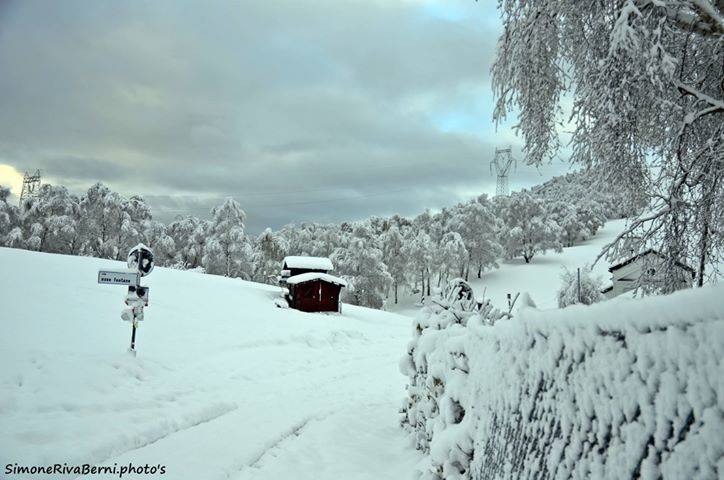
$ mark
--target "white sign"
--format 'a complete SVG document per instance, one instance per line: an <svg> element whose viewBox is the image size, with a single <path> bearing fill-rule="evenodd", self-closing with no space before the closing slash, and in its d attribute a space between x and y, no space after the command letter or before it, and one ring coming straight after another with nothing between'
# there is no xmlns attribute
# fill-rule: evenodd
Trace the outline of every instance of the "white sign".
<svg viewBox="0 0 724 480"><path fill-rule="evenodd" d="M98 273L98 283L101 284L124 285L137 285L140 280L140 276L138 272L120 271L108 271L100 270Z"/></svg>

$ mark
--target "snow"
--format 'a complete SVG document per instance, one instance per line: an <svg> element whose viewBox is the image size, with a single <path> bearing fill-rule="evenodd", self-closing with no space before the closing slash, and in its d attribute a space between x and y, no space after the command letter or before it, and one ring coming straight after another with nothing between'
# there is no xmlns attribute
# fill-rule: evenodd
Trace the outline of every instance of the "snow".
<svg viewBox="0 0 724 480"><path fill-rule="evenodd" d="M411 380L405 405L405 422L422 451L426 452L424 479L555 478L720 478L724 453L724 325L724 286L681 291L669 296L618 300L557 310L539 311L523 300L511 320L500 320L492 326L479 317L462 312L425 307L416 321L412 341L399 366Z"/></svg>
<svg viewBox="0 0 724 480"><path fill-rule="evenodd" d="M345 304L342 315L313 314L275 307L281 288L210 275L157 267L142 283L151 287L150 304L137 331L137 358L128 353L131 326L119 318L128 287L97 284L97 270L125 268L121 262L0 248L0 320L3 332L0 345L0 464L43 465L55 463L109 465L135 464L166 465L165 479L183 480L307 478L324 479L352 478L407 479L420 458L397 426L396 414L405 380L395 366L408 340L409 318ZM122 478L156 478L152 475L126 475Z"/></svg>
<svg viewBox="0 0 724 480"><path fill-rule="evenodd" d="M326 282L331 283L345 287L347 286L347 282L344 280L338 277L323 273L315 272L309 272L307 273L301 274L290 277L286 279L286 283L289 284L294 285L311 281L316 280L322 280Z"/></svg>
<svg viewBox="0 0 724 480"><path fill-rule="evenodd" d="M490 299L497 308L507 308L506 294L511 293L513 297L518 292L528 292L540 309L558 309L557 293L562 284L561 275L564 267L572 271L593 264L602 247L615 238L624 229L626 220L613 220L606 223L594 237L575 246L564 248L562 253L549 252L545 254L536 255L528 265L520 258L500 262L500 268L484 271L481 279L476 278L472 273L469 282L473 288L477 299ZM387 307L390 311L412 316L419 310L420 295L416 295L401 296L399 305L395 305L388 300ZM610 278L608 270L609 263L603 258L593 266L592 277L599 276L605 285Z"/></svg>
<svg viewBox="0 0 724 480"><path fill-rule="evenodd" d="M283 265L289 269L299 269L328 270L333 270L334 268L330 259L326 257L289 256L284 258Z"/></svg>

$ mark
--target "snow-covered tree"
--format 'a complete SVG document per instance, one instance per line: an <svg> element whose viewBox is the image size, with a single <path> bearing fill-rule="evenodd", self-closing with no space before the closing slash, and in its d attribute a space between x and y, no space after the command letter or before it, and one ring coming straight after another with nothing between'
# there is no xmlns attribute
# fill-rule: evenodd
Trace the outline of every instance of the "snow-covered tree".
<svg viewBox="0 0 724 480"><path fill-rule="evenodd" d="M14 229L19 227L19 210L14 206L9 204L8 200L11 192L9 188L0 185L0 245L7 244L7 235Z"/></svg>
<svg viewBox="0 0 724 480"><path fill-rule="evenodd" d="M398 295L399 285L405 285L407 260L403 253L404 239L397 225L392 225L381 237L383 260L392 278L393 283L394 303L398 304Z"/></svg>
<svg viewBox="0 0 724 480"><path fill-rule="evenodd" d="M403 254L408 261L408 270L419 282L420 287L421 301L426 293L425 281L427 278L427 295L430 296L430 267L432 260L432 256L433 246L429 235L423 231L419 231L415 234L410 230L410 234L405 237L405 243L402 250Z"/></svg>
<svg viewBox="0 0 724 480"><path fill-rule="evenodd" d="M441 240L438 251L440 255L439 277L441 281L447 283L450 277L462 277L469 259L469 255L461 236L458 232L451 231L444 234Z"/></svg>
<svg viewBox="0 0 724 480"><path fill-rule="evenodd" d="M365 224L359 224L354 227L353 232L349 240L348 245L337 248L331 257L336 270L347 282L347 288L343 291L344 299L347 303L375 308L381 308L384 304L384 298L393 281L383 261L383 253L377 246L371 232Z"/></svg>
<svg viewBox="0 0 724 480"><path fill-rule="evenodd" d="M119 260L125 260L129 249L140 242L144 241L144 230L152 218L151 211L142 197L135 195L127 199L101 183L97 183L89 188L85 195L80 199L79 206L78 233L80 254Z"/></svg>
<svg viewBox="0 0 724 480"><path fill-rule="evenodd" d="M121 227L124 219L123 206L123 198L117 193L112 191L106 186L99 182L89 188L85 195L80 199L80 222L79 226L82 244L81 249L81 254L103 258L119 258L121 251L118 241L121 236Z"/></svg>
<svg viewBox="0 0 724 480"><path fill-rule="evenodd" d="M455 208L449 221L449 229L458 232L461 236L469 255L469 262L463 273L464 278L468 279L471 265L477 272L477 277L481 278L483 270L487 268L497 268L497 260L503 256L503 251L498 241L497 234L502 226L500 220L495 216L492 203L486 195L481 195L476 199L464 204L459 205Z"/></svg>
<svg viewBox="0 0 724 480"><path fill-rule="evenodd" d="M193 269L201 266L206 238L207 222L196 217L192 216L178 217L168 226L167 231L168 235L173 239L176 250L176 258L182 268Z"/></svg>
<svg viewBox="0 0 724 480"><path fill-rule="evenodd" d="M604 298L601 292L604 287L600 278L592 275L590 265L580 269L580 300L579 297L579 275L578 271L574 271L564 268L561 274L562 285L557 293L558 305L560 309L570 305L581 303L587 305L601 301Z"/></svg>
<svg viewBox="0 0 724 480"><path fill-rule="evenodd" d="M283 260L286 255L287 251L286 243L285 239L267 227L258 237L254 245L254 253L253 257L254 271L253 279L259 282L275 284L277 276L279 275Z"/></svg>
<svg viewBox="0 0 724 480"><path fill-rule="evenodd" d="M167 251L169 247L173 248L169 243L167 238L162 238L161 234L165 235L165 225L160 225L152 220L152 216L150 208L141 196L135 195L127 199L121 199L121 206L120 219L116 242L118 246L117 260L125 260L129 250L141 241L153 249L156 262L160 265L169 265L169 255L173 257L173 252Z"/></svg>
<svg viewBox="0 0 724 480"><path fill-rule="evenodd" d="M556 154L559 144L560 105L564 99L573 105L570 117L572 159L596 174L600 180L627 193L616 200L623 205L633 205L642 192L650 203L627 227L605 250L613 257L651 246L662 254L664 282L661 289L666 292L680 288L677 262L687 261L696 266L699 285L703 285L707 270L717 270L722 254L724 232L716 227L724 213L724 94L721 69L724 62L724 3L718 0L624 0L613 2L587 2L585 7L577 0L501 0L499 4L504 24L492 73L497 102L494 117L499 122L511 111L518 111L518 128L525 141L526 162L535 165Z"/></svg>
<svg viewBox="0 0 724 480"><path fill-rule="evenodd" d="M25 247L32 250L48 252L73 254L77 253L79 247L78 220L79 203L77 198L69 193L66 187L44 184L40 188L36 196L25 199L21 207L21 219L25 235Z"/></svg>
<svg viewBox="0 0 724 480"><path fill-rule="evenodd" d="M576 207L567 202L561 201L546 204L546 208L549 214L549 218L553 219L560 227L560 239L563 246L569 247L582 240L584 240L592 235L588 229L582 218L579 217Z"/></svg>
<svg viewBox="0 0 724 480"><path fill-rule="evenodd" d="M203 265L207 273L222 275L229 277L236 277L249 278L251 273L250 261L252 253L244 231L245 214L238 202L229 198L221 205L213 208L211 212L212 216L203 261Z"/></svg>
<svg viewBox="0 0 724 480"><path fill-rule="evenodd" d="M523 257L526 263L530 262L536 253L544 253L548 248L558 252L562 250L560 226L550 217L546 209L545 202L526 191L513 193L510 197L499 197L497 205L499 214L504 224L501 234L502 243L508 258Z"/></svg>
<svg viewBox="0 0 724 480"><path fill-rule="evenodd" d="M143 229L142 233L143 243L153 251L155 263L160 266L174 266L176 262L176 246L172 237L168 235L166 225L160 222L152 220L146 220L143 224Z"/></svg>

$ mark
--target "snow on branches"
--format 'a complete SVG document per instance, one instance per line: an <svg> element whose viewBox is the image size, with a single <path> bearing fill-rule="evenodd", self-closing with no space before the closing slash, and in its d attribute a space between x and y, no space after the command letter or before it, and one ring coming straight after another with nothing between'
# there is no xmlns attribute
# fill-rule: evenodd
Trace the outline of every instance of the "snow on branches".
<svg viewBox="0 0 724 480"><path fill-rule="evenodd" d="M126 198L98 182L79 198L71 194L64 187L44 185L37 197L28 199L20 208L8 205L8 189L0 189L0 241L3 245L51 252L121 259L131 246L141 242L154 248L158 265L184 269L203 269L209 273L276 284L283 257L290 255L330 257L338 274L349 282L344 294L344 302L381 309L387 302L397 302L400 291L419 294L422 301L433 295L452 278L481 277L486 271L496 268L502 258L522 257L530 262L537 253L574 244L595 234L607 217L621 214L609 196L581 191L588 188L584 175L572 174L549 181L533 192L518 192L507 198L489 199L486 194L435 213L426 211L411 220L395 214L388 218L372 217L363 221L334 224L305 223L285 226L276 231L267 229L256 237L247 235L244 223L245 214L238 202L229 199L211 210L210 220L181 215L167 225L153 219L150 207L138 196Z"/></svg>
<svg viewBox="0 0 724 480"><path fill-rule="evenodd" d="M724 64L724 3L707 0L628 0L617 2L589 2L584 9L577 0L500 0L500 8L504 25L492 74L497 101L494 117L499 122L511 111L519 111L519 130L525 141L527 163L536 165L557 153L559 146L561 99L565 96L572 98L573 107L569 123L574 126L571 139L572 159L597 175L599 182L625 193L618 198L623 207L639 213L620 237L605 249L610 259L617 258L653 247L666 258L664 269L673 279L660 285L663 292L677 290L676 266L680 261L696 267L699 286L717 269L723 257L724 231L720 228L724 211ZM648 209L636 208L642 195L647 199Z"/></svg>
<svg viewBox="0 0 724 480"><path fill-rule="evenodd" d="M724 414L723 379L720 359L724 353L724 302L720 286L644 299L606 302L590 306L546 311L521 307L510 321L483 322L484 314L471 311L463 284L451 285L463 295L446 293L423 309L413 324L413 336L399 368L409 381L401 412L401 423L425 458L419 465L422 480L458 480L564 478L720 478L724 448L721 441Z"/></svg>

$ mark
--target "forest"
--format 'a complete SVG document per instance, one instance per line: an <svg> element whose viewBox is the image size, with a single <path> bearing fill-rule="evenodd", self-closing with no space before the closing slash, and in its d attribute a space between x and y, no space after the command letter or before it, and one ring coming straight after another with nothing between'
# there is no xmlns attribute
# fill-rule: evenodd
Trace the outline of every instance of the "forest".
<svg viewBox="0 0 724 480"><path fill-rule="evenodd" d="M208 220L192 216L180 216L167 225L154 219L151 209L141 196L124 197L101 183L94 184L81 196L74 195L64 186L42 185L37 195L26 199L17 207L9 203L9 189L0 187L0 245L36 251L123 260L131 247L141 242L152 248L158 265L272 284L276 284L282 259L288 255L326 256L332 259L336 272L348 281L344 302L381 309L386 302L397 302L401 291L417 293L422 298L454 278L482 277L485 271L497 268L499 260L520 257L528 264L538 254L550 250L557 251L593 236L608 218L623 218L632 213L619 205L614 192L595 188L585 173L578 172L555 178L530 190L516 192L509 196L490 198L484 194L465 202L435 211L426 210L411 219L398 215L332 224L304 223L286 225L277 230L267 229L255 236L245 230L246 213L238 202L230 198L211 210Z"/></svg>

